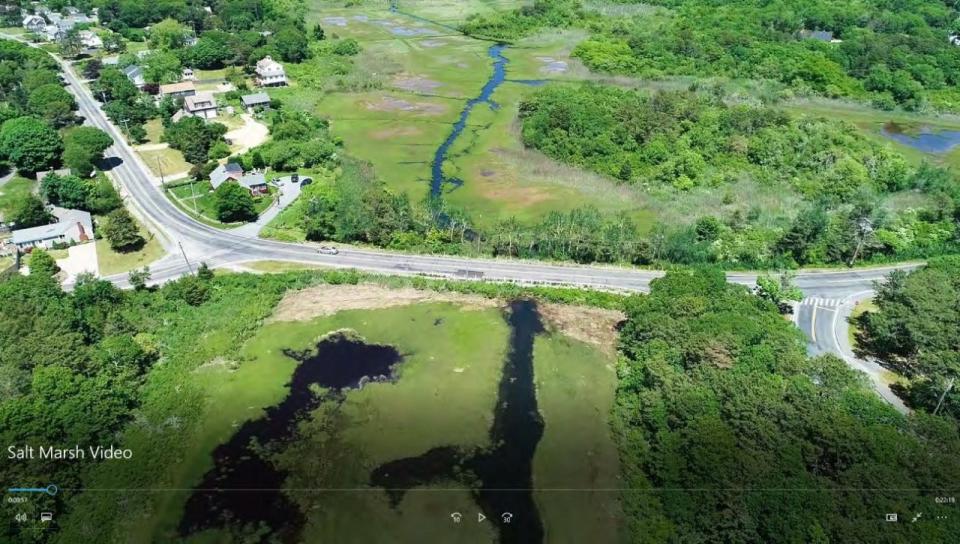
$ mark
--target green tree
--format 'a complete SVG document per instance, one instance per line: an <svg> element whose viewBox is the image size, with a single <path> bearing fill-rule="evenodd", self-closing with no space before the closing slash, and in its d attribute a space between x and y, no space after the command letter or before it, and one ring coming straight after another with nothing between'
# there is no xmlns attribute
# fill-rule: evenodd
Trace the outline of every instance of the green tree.
<svg viewBox="0 0 960 544"><path fill-rule="evenodd" d="M62 176L54 173L50 173L44 177L41 183L41 192L50 203L67 208L86 208L91 188L90 184L77 176L71 175Z"/></svg>
<svg viewBox="0 0 960 544"><path fill-rule="evenodd" d="M59 84L47 84L36 88L30 94L28 105L30 112L42 118L54 127L60 128L74 123L76 119L74 113L78 107L72 95Z"/></svg>
<svg viewBox="0 0 960 544"><path fill-rule="evenodd" d="M312 33L315 40L320 41L325 40L325 32L323 28L319 24L315 24L312 30Z"/></svg>
<svg viewBox="0 0 960 544"><path fill-rule="evenodd" d="M781 313L785 313L789 311L789 302L794 301L801 301L803 298L803 293L793 282L793 274L785 271L780 273L779 277L775 278L768 274L761 275L757 277L755 291L758 297L769 301L775 305Z"/></svg>
<svg viewBox="0 0 960 544"><path fill-rule="evenodd" d="M120 207L110 213L105 219L104 223L101 228L101 231L108 241L112 249L123 252L127 252L136 250L143 246L145 242L144 238L140 235L139 227L125 208Z"/></svg>
<svg viewBox="0 0 960 544"><path fill-rule="evenodd" d="M175 19L167 18L151 26L149 32L149 42L152 48L163 50L170 50L179 49L183 47L187 38L190 34L190 30L185 26Z"/></svg>
<svg viewBox="0 0 960 544"><path fill-rule="evenodd" d="M164 130L164 138L173 148L181 151L187 161L193 164L201 164L207 161L211 149L216 144L223 141L223 136L226 132L226 127L218 123L207 123L203 120L195 117L187 117L177 122L171 124Z"/></svg>
<svg viewBox="0 0 960 544"><path fill-rule="evenodd" d="M150 280L151 274L148 266L146 266L142 269L135 269L130 271L128 275L128 279L132 287L136 290L141 291L146 289L147 282Z"/></svg>
<svg viewBox="0 0 960 544"><path fill-rule="evenodd" d="M255 204L249 191L238 184L229 181L220 185L214 192L214 197L218 220L225 222L248 221L256 218Z"/></svg>
<svg viewBox="0 0 960 544"><path fill-rule="evenodd" d="M28 194L17 202L9 219L15 223L17 229L28 228L48 224L54 221L53 216L49 213L41 200L32 194Z"/></svg>
<svg viewBox="0 0 960 544"><path fill-rule="evenodd" d="M62 148L62 142L59 134L43 121L30 117L18 117L4 122L0 128L0 154L6 157L19 169L25 172L36 172L52 167L58 159Z"/></svg>
<svg viewBox="0 0 960 544"><path fill-rule="evenodd" d="M274 36L272 42L273 47L277 50L280 56L283 61L297 63L301 62L308 57L309 53L308 41L306 35L297 28L287 27L278 31Z"/></svg>
<svg viewBox="0 0 960 544"><path fill-rule="evenodd" d="M42 277L54 277L60 270L53 257L46 251L36 247L30 254L29 264L30 274Z"/></svg>
<svg viewBox="0 0 960 544"><path fill-rule="evenodd" d="M162 84L171 83L179 81L181 76L181 62L179 57L171 51L154 51L143 58L142 63L145 82Z"/></svg>
<svg viewBox="0 0 960 544"><path fill-rule="evenodd" d="M63 161L66 166L70 167L73 172L82 177L88 177L93 173L95 163L102 160L104 151L113 144L112 138L106 133L94 127L83 126L72 128L64 133L64 146Z"/></svg>

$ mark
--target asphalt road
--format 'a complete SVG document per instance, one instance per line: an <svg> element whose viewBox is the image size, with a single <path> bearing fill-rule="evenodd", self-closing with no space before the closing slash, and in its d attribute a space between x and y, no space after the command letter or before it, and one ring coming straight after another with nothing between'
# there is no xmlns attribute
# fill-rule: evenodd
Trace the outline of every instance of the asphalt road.
<svg viewBox="0 0 960 544"><path fill-rule="evenodd" d="M168 252L167 256L150 266L152 283L161 283L188 273L202 261L215 268L262 260L287 261L397 275L421 275L472 280L505 281L531 285L560 285L622 291L648 291L652 279L662 276L663 272L611 266L558 264L508 259L465 258L395 253L391 252L344 248L335 256L317 254L316 245L286 243L239 235L199 223L181 211L164 195L157 182L117 128L110 123L97 102L68 63L61 62L68 87L77 99L79 112L87 124L100 128L112 136L115 143L105 154L113 166L108 172L117 182L132 212L159 235ZM796 323L810 337L812 353L834 353L859 370L866 370L882 396L902 409L902 405L864 361L860 361L842 341L847 337L847 322L839 306L831 309L821 304L801 304L795 317ZM850 301L867 293L893 269L911 267L907 265L879 268L798 272L795 282L808 298L839 300L850 306ZM756 273L729 273L728 281L749 286L755 285ZM128 287L127 274L105 277L120 286Z"/></svg>

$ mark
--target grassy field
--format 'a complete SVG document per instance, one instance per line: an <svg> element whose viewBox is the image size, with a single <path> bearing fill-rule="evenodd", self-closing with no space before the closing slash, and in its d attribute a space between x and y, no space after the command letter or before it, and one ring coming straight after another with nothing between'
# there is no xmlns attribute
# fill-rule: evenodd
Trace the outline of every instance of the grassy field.
<svg viewBox="0 0 960 544"><path fill-rule="evenodd" d="M163 257L165 252L161 243L155 236L138 222L140 233L146 242L139 250L128 252L118 252L112 249L106 239L100 238L96 240L96 247L99 271L101 275L108 275L120 273L142 268Z"/></svg>
<svg viewBox="0 0 960 544"><path fill-rule="evenodd" d="M143 150L137 151L146 165L156 177L187 173L193 165L185 161L181 152L171 148L161 148L163 149Z"/></svg>
<svg viewBox="0 0 960 544"><path fill-rule="evenodd" d="M37 190L38 184L35 180L24 178L16 175L0 187L0 218L6 219L13 213L16 203L20 202L24 196Z"/></svg>
<svg viewBox="0 0 960 544"><path fill-rule="evenodd" d="M542 489L534 494L546 529L546 542L617 542L622 540L622 514L619 504L619 492L611 491L621 487L618 453L610 437L609 419L616 389L616 375L612 360L593 347L560 334L553 334L536 338L534 358L538 405L545 423L545 431L534 459L534 486ZM574 489L591 491L576 492L564 491Z"/></svg>

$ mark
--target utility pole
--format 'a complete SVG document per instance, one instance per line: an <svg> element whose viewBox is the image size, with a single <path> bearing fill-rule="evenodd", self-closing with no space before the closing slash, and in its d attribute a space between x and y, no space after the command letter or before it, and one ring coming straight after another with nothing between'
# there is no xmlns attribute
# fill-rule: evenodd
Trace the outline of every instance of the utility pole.
<svg viewBox="0 0 960 544"><path fill-rule="evenodd" d="M161 186L164 188L165 184L160 157L158 156L157 155L156 160L158 168L158 171L160 175L161 182Z"/></svg>
<svg viewBox="0 0 960 544"><path fill-rule="evenodd" d="M947 386L944 391L940 397L936 407L934 411L933 410L933 415L936 415L943 403L947 394L951 391L953 387L955 382L955 378L951 378L948 382Z"/></svg>
<svg viewBox="0 0 960 544"><path fill-rule="evenodd" d="M197 199L195 192L195 181L191 181L190 185L191 189L192 201L195 214L199 216L199 213L197 207L197 203L196 199Z"/></svg>
<svg viewBox="0 0 960 544"><path fill-rule="evenodd" d="M858 243L854 253L848 266L853 267L860 252L867 238L873 231L872 221L868 218L861 218L857 224L858 237L859 237Z"/></svg>
<svg viewBox="0 0 960 544"><path fill-rule="evenodd" d="M178 241L178 245L185 262L191 275L193 274L193 270L191 265L187 257L180 241Z"/></svg>

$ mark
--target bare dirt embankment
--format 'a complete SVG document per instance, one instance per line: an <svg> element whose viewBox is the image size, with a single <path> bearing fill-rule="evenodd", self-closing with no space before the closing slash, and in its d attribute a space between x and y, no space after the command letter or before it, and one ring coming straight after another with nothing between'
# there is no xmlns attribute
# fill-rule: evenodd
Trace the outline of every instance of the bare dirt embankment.
<svg viewBox="0 0 960 544"><path fill-rule="evenodd" d="M289 291L280 302L270 320L275 321L299 321L332 314L342 310L375 309L430 302L448 302L460 304L466 308L485 308L501 306L504 302L479 296L454 293L445 293L405 288L393 289L375 284L360 284L356 285L320 285L297 291Z"/></svg>
<svg viewBox="0 0 960 544"><path fill-rule="evenodd" d="M270 322L301 321L333 314L342 310L376 309L422 303L445 302L457 304L466 309L504 307L507 301L466 294L420 290L408 287L395 289L371 283L354 285L320 285L297 291L289 291L280 302L271 318ZM615 352L618 326L626 317L621 311L589 307L540 302L538 306L541 316L551 330L597 347L610 355Z"/></svg>

